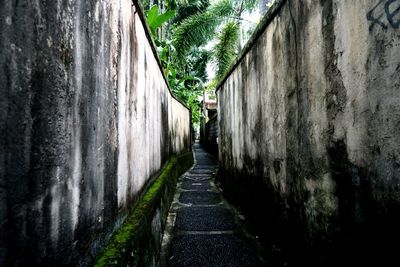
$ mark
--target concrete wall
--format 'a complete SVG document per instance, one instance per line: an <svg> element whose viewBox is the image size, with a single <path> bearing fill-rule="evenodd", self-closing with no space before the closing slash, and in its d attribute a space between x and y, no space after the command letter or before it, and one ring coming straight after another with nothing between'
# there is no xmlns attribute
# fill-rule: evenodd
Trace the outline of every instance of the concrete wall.
<svg viewBox="0 0 400 267"><path fill-rule="evenodd" d="M171 156L155 180L138 200L135 206L125 220L124 224L115 232L105 248L99 255L93 263L93 267L116 266L150 267L159 266L164 266L160 262L163 236L167 221L168 214L175 194L178 178L188 170L193 164L194 160L192 150L177 156Z"/></svg>
<svg viewBox="0 0 400 267"><path fill-rule="evenodd" d="M212 118L210 118L205 124L205 119L202 119L201 124L202 125L204 130L201 133L201 137L200 141L203 148L207 150L207 152L211 153L215 158L218 158L218 117L216 113Z"/></svg>
<svg viewBox="0 0 400 267"><path fill-rule="evenodd" d="M248 218L255 225L265 242L292 243L294 250L303 251L301 242L305 241L317 255L313 260L318 261L327 253L331 260L356 261L362 257L367 262L381 255L386 255L382 260L394 255L389 241L398 241L400 217L400 22L399 1L383 0L348 1L338 0L315 1L311 0L292 1L281 1L269 12L254 40L218 89L220 174L219 179L235 201L244 206L248 213Z"/></svg>
<svg viewBox="0 0 400 267"><path fill-rule="evenodd" d="M190 111L172 96L165 82L157 60L154 55L135 2L129 0L109 1L100 0L50 1L25 1L7 0L0 5L0 184L0 266L49 265L72 265L87 264L102 246L114 228L118 226L147 183L159 170L172 153L179 154L190 147Z"/></svg>

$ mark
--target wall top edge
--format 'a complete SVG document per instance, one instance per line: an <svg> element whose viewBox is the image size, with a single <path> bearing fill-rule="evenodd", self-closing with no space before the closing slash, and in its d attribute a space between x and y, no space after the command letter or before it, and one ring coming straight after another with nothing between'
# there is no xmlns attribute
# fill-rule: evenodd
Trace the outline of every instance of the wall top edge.
<svg viewBox="0 0 400 267"><path fill-rule="evenodd" d="M223 77L218 83L216 87L216 93L220 89L227 79L241 62L248 53L253 47L258 40L265 31L269 25L279 13L282 7L288 0L276 0L275 2L262 18L260 22L257 26L254 32L244 47L231 65L226 73Z"/></svg>
<svg viewBox="0 0 400 267"><path fill-rule="evenodd" d="M190 108L172 92L171 88L165 75L164 70L162 66L161 60L157 52L155 43L152 36L144 14L144 9L142 5L139 0L132 0L133 3L136 9L136 13L137 13L142 23L143 27L145 31L145 34L150 44L153 54L156 59L158 65L163 77L168 89L171 96L182 105L189 110L190 110Z"/></svg>

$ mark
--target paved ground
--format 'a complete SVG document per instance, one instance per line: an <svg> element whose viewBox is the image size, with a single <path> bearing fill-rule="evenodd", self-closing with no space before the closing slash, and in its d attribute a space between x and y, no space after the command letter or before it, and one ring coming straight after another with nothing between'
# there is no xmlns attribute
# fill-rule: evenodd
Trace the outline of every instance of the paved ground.
<svg viewBox="0 0 400 267"><path fill-rule="evenodd" d="M256 239L251 236L245 230L234 209L228 205L214 183L217 166L211 156L207 153L196 143L194 147L196 162L193 168L180 179L177 188L177 192L169 214L167 227L164 235L161 259L161 266L176 267L184 266L191 267L248 266L268 266L260 256L260 248L257 244Z"/></svg>

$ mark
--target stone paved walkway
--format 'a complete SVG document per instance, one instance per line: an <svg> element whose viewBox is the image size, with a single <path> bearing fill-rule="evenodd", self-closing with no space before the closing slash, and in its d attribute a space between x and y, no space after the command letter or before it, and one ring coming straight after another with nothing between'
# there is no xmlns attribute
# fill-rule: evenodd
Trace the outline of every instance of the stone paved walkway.
<svg viewBox="0 0 400 267"><path fill-rule="evenodd" d="M161 257L161 266L179 267L184 266L190 267L249 266L267 266L259 255L259 248L256 241L246 232L233 208L228 205L214 183L214 179L217 168L216 163L208 153L206 153L197 142L194 146L196 162L192 169L181 178L177 186L175 198L170 210L167 227L164 236Z"/></svg>

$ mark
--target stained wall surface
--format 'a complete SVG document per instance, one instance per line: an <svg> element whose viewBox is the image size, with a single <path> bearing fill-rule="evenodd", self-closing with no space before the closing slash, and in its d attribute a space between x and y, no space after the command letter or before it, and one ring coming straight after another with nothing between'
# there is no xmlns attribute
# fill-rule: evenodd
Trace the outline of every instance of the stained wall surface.
<svg viewBox="0 0 400 267"><path fill-rule="evenodd" d="M303 240L317 252L316 262L323 257L324 253L357 257L357 253L367 261L381 249L384 255L391 255L389 241L398 241L400 217L400 24L400 1L382 0L349 1L335 0L319 1L309 0L293 1L281 1L273 8L250 48L238 62L217 90L218 99L220 180L233 199L242 205L262 236L266 242L292 243L300 252L303 245L295 240Z"/></svg>
<svg viewBox="0 0 400 267"><path fill-rule="evenodd" d="M7 0L0 5L0 219L0 266L64 265L75 266L88 264L110 236L113 230L121 224L129 208L134 205L137 197L170 156L188 150L190 146L190 111L171 95L149 41L135 2L128 0L25 1Z"/></svg>

